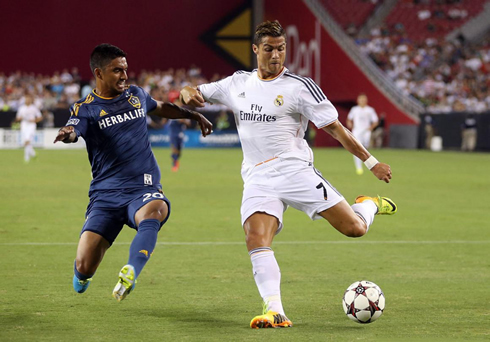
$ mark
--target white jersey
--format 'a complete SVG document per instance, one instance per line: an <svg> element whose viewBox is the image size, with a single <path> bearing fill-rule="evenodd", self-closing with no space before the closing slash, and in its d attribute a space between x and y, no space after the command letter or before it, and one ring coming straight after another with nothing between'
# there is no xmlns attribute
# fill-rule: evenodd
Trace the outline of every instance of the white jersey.
<svg viewBox="0 0 490 342"><path fill-rule="evenodd" d="M18 110L17 114L17 118L21 120L21 124L20 126L21 130L35 130L36 126L36 122L35 121L42 116L41 113L37 107L33 104L29 105L22 105Z"/></svg>
<svg viewBox="0 0 490 342"><path fill-rule="evenodd" d="M234 112L236 122L244 157L243 167L248 168L277 157L286 158L293 158L313 162L313 154L304 138L309 119L319 128L326 126L337 120L339 114L314 81L309 78L292 74L285 68L276 78L269 80L260 79L256 70L251 72L237 71L231 76L217 82L200 85L199 89L207 102L224 104Z"/></svg>
<svg viewBox="0 0 490 342"><path fill-rule="evenodd" d="M348 119L353 121L353 128L352 132L356 135L357 133L361 133L365 131L370 131L369 129L372 124L378 122L378 118L376 112L372 107L368 106L361 107L359 106L354 106L350 111L347 118Z"/></svg>

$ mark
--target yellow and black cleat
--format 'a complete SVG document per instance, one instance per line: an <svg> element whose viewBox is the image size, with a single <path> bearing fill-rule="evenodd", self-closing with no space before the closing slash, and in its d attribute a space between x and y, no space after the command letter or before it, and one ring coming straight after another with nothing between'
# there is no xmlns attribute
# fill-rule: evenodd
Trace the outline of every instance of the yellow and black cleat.
<svg viewBox="0 0 490 342"><path fill-rule="evenodd" d="M268 311L268 312L262 315L257 316L253 318L249 326L254 329L267 328L280 328L291 327L292 323L286 316L276 312L272 311Z"/></svg>
<svg viewBox="0 0 490 342"><path fill-rule="evenodd" d="M376 205L378 209L376 215L392 215L396 213L397 211L397 205L390 199L386 197L377 196L377 197L362 196L358 196L355 200L355 203L361 203L365 201L365 200L369 200L373 201Z"/></svg>

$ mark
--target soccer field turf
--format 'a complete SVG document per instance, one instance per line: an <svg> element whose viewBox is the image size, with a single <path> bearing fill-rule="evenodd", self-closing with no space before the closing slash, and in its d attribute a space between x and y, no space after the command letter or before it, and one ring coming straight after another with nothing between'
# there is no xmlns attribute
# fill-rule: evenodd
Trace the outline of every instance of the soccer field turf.
<svg viewBox="0 0 490 342"><path fill-rule="evenodd" d="M375 157L392 165L393 181L386 185L367 172L357 177L350 153L340 149L315 149L315 167L351 202L359 194L388 196L398 204L398 213L390 217L377 217L368 234L358 240L344 237L323 221L311 221L306 215L291 208L284 215L285 226L272 245L282 271L282 296L286 313L295 325L290 329L250 330L249 323L253 316L261 313L261 301L255 285L240 223L241 181L240 175L241 151L237 149L207 150L185 149L178 174L170 172L170 152L166 149L154 149L161 168L163 189L172 203L171 217L160 233L155 253L140 276L135 291L119 304L111 296L119 270L127 261L129 246L135 231L126 227L108 252L87 292L81 295L74 292L71 285L76 247L88 200L87 193L91 175L85 150L64 151L38 150L38 159L27 165L23 165L23 150L0 150L0 271L0 341L315 341L490 340L490 213L488 192L490 188L490 154L393 150L373 150ZM356 324L345 316L341 304L344 291L352 282L364 279L377 283L386 295L386 308L381 318L369 325Z"/></svg>

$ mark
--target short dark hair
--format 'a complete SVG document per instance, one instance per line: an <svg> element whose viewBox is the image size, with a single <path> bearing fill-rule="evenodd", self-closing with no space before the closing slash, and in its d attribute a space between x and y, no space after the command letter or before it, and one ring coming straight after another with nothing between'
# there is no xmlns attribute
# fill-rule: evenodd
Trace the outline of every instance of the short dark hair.
<svg viewBox="0 0 490 342"><path fill-rule="evenodd" d="M279 22L279 21L276 20L272 22L270 21L266 21L258 25L255 32L254 39L254 44L258 46L262 41L262 38L267 36L274 37L278 37L283 36L286 40L286 33L285 31Z"/></svg>
<svg viewBox="0 0 490 342"><path fill-rule="evenodd" d="M99 45L95 47L91 54L90 59L90 67L93 74L96 67L102 69L107 65L114 59L120 57L126 57L126 53L119 48L115 46L110 44L105 43Z"/></svg>

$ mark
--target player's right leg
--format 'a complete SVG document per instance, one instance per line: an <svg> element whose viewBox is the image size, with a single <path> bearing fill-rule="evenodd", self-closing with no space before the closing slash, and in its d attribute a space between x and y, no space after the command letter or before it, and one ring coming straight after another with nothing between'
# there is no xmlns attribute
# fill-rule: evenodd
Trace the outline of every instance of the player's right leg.
<svg viewBox="0 0 490 342"><path fill-rule="evenodd" d="M77 250L77 254L74 269L73 285L76 292L81 293L85 292L91 280L102 260L106 251L111 245L121 230L124 224L124 213L119 210L108 210L96 208L98 201L102 201L102 196L95 196L91 200L86 215L87 218L82 229Z"/></svg>
<svg viewBox="0 0 490 342"><path fill-rule="evenodd" d="M246 241L253 268L253 273L256 284L264 303L262 314L253 318L250 323L250 327L256 329L265 328L291 327L292 323L286 316L282 305L280 289L281 276L279 267L274 254L271 248L272 241L279 228L279 222L278 218L263 212L254 212L245 222L243 227L246 235Z"/></svg>
<svg viewBox="0 0 490 342"><path fill-rule="evenodd" d="M80 238L77 250L77 254L74 267L73 287L76 292L81 293L85 292L89 285L105 253L110 246L110 243L105 238L98 234L91 231L84 231Z"/></svg>

